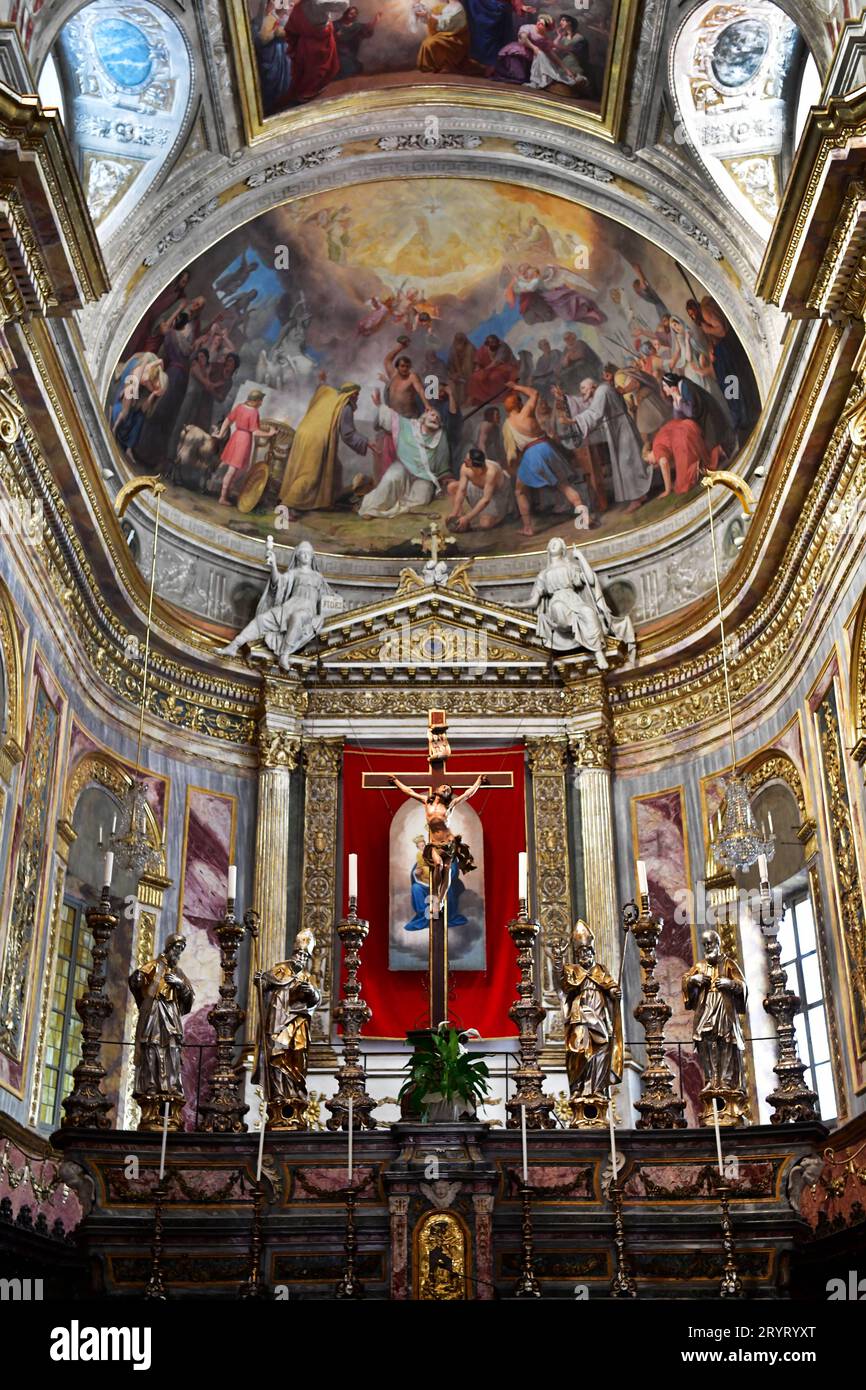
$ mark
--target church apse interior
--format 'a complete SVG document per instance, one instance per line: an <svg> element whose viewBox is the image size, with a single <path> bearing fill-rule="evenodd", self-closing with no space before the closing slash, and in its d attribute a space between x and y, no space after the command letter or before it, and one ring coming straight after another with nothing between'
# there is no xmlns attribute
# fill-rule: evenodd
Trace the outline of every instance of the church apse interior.
<svg viewBox="0 0 866 1390"><path fill-rule="evenodd" d="M582 0L570 6L502 0L197 0L8 0L0 6L0 1278L3 1298L82 1302L109 1319L135 1300L166 1311L210 1302L590 1302L628 1319L674 1302L693 1318L774 1305L774 1319L866 1294L866 985L866 23L853 0Z"/></svg>

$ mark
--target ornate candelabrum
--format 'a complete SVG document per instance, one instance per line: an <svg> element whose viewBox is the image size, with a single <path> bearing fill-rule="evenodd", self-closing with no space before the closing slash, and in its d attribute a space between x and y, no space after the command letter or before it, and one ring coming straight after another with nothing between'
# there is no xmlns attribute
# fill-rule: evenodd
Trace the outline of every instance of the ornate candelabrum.
<svg viewBox="0 0 866 1390"><path fill-rule="evenodd" d="M343 1275L337 1287L335 1298L345 1300L356 1300L364 1297L364 1289L355 1272L355 1262L358 1250L358 1244L355 1223L355 1215L356 1195L354 1185L350 1182L345 1191L346 1216L345 1255L345 1266Z"/></svg>
<svg viewBox="0 0 866 1390"><path fill-rule="evenodd" d="M517 1298L541 1298L540 1286L534 1272L534 1247L531 1208L531 1187L525 1180L521 1185L522 1218L521 1223L521 1272L516 1283L514 1295Z"/></svg>
<svg viewBox="0 0 866 1390"><path fill-rule="evenodd" d="M253 1190L253 1210L250 1259L250 1271L246 1280L239 1289L239 1297L247 1299L254 1298L267 1298L271 1295L268 1287L261 1275L263 1246L262 1221L263 1187L261 1179L255 1182ZM262 1124L266 1121L263 1115Z"/></svg>
<svg viewBox="0 0 866 1390"><path fill-rule="evenodd" d="M818 1119L816 1093L805 1084L804 1077L806 1068L799 1056L795 1036L794 1017L801 1007L800 997L787 988L787 975L780 963L779 919L775 915L769 882L762 880L760 919L768 960L769 990L763 1001L764 1008L775 1021L779 1053L773 1070L780 1083L766 1098L773 1111L770 1121L775 1125Z"/></svg>
<svg viewBox="0 0 866 1390"><path fill-rule="evenodd" d="M86 917L92 940L92 968L87 978L87 990L76 1002L76 1009L82 1021L81 1059L73 1071L73 1090L62 1102L65 1113L61 1121L62 1128L105 1129L110 1127L109 1112L113 1106L101 1091L101 1083L106 1073L101 1060L101 1035L103 1022L114 1010L105 992L106 966L110 939L119 919L111 912L110 885L105 885L99 903L87 910Z"/></svg>
<svg viewBox="0 0 866 1390"><path fill-rule="evenodd" d="M372 1017L371 1009L361 996L361 988L358 978L361 947L369 932L369 922L357 916L357 899L350 896L348 914L336 926L342 944L346 975L342 999L333 1010L334 1017L342 1026L343 1062L337 1073L338 1090L334 1097L325 1103L331 1114L325 1125L330 1130L348 1129L349 1120L349 1099L352 1099L353 1129L376 1128L371 1113L378 1103L366 1092L366 1072L361 1059L360 1037L362 1028Z"/></svg>
<svg viewBox="0 0 866 1390"><path fill-rule="evenodd" d="M657 944L664 924L652 916L648 894L641 894L641 909L632 901L622 909L625 928L631 931L639 948L642 983L642 998L633 1011L645 1032L647 1055L642 1077L642 1096L635 1106L640 1115L636 1129L668 1129L685 1127L684 1109L686 1103L674 1094L673 1075L665 1057L664 1025L671 1016L671 1008L660 994L660 986L655 977Z"/></svg>
<svg viewBox="0 0 866 1390"><path fill-rule="evenodd" d="M225 915L216 928L220 949L221 980L218 1001L210 1010L207 1016L217 1035L217 1061L211 1080L210 1098L201 1105L201 1129L207 1132L222 1133L237 1133L246 1131L247 1127L243 1118L248 1109L243 1097L243 1068L233 1057L236 1045L236 1035L246 1016L245 1011L237 1002L237 988L236 975L238 950L246 930L254 935L258 927L258 914L251 910L246 913L242 923L237 922L234 911L234 898L229 898Z"/></svg>
<svg viewBox="0 0 866 1390"><path fill-rule="evenodd" d="M506 1105L508 1128L520 1128L521 1113L525 1113L527 1129L553 1129L556 1123L552 1114L555 1102L543 1092L544 1073L538 1063L538 1029L546 1014L536 997L533 978L534 945L540 930L540 923L529 918L525 899L520 899L517 918L510 921L507 928L517 949L520 978L517 989L518 995L508 1013L519 1029L519 1063L515 1072L516 1090Z"/></svg>
<svg viewBox="0 0 866 1390"><path fill-rule="evenodd" d="M162 1271L163 1235L163 1204L167 1189L162 1177L154 1191L154 1232L151 1250L151 1267L150 1276L144 1291L144 1298L165 1301L167 1297Z"/></svg>
<svg viewBox="0 0 866 1390"><path fill-rule="evenodd" d="M721 1298L743 1298L744 1291L737 1267L733 1235L730 1217L728 1194L729 1190L721 1181L717 1188L721 1210L721 1226L725 1260L719 1293Z"/></svg>
<svg viewBox="0 0 866 1390"><path fill-rule="evenodd" d="M615 1298L633 1298L637 1296L637 1290L631 1271L626 1247L623 1214L622 1190L613 1174L609 1189L609 1194L614 1216L615 1271L610 1287L610 1297Z"/></svg>

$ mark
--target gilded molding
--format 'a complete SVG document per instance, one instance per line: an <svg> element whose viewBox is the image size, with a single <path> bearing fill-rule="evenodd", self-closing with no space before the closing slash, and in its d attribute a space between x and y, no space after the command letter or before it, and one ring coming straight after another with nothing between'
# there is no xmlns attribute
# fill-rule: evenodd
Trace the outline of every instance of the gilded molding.
<svg viewBox="0 0 866 1390"><path fill-rule="evenodd" d="M833 685L815 710L815 724L821 755L831 862L835 876L839 906L843 957L854 994L852 1001L852 1023L856 1054L859 1060L866 1056L866 1029L861 1024L866 1017L866 914L855 845L855 831L843 761L841 735L834 701L829 698L835 689Z"/></svg>
<svg viewBox="0 0 866 1390"><path fill-rule="evenodd" d="M855 761L862 765L866 762L866 591L858 602L851 641L849 707L851 711L854 745L851 753Z"/></svg>
<svg viewBox="0 0 866 1390"><path fill-rule="evenodd" d="M135 706L140 701L141 663L129 655L132 633L121 626L102 596L64 500L44 460L34 434L15 395L22 422L15 448L0 448L0 478L12 496L42 502L46 521L40 554L47 567L50 582L77 633L92 668L115 694ZM252 745L255 737L255 694L251 687L240 686L197 669L188 668L152 648L147 712L166 722L222 740ZM62 419L59 401L43 369L39 374ZM121 568L120 558L105 536L110 553ZM27 343L39 353L30 335ZM0 398L0 439L3 412ZM74 448L71 434L66 441ZM83 464L78 475L84 478Z"/></svg>
<svg viewBox="0 0 866 1390"><path fill-rule="evenodd" d="M246 138L249 145L280 139L286 144L323 123L353 113L406 109L406 104L427 105L446 102L449 107L465 110L468 116L479 111L491 114L535 116L548 120L564 130L584 130L612 142L620 138L624 119L627 87L639 6L638 0L620 0L614 7L601 113L597 114L525 87L518 93L461 83L382 87L319 100L268 119L263 116L257 83L256 61L246 0L229 0L227 8Z"/></svg>
<svg viewBox="0 0 866 1390"><path fill-rule="evenodd" d="M841 207L840 213L807 301L807 307L821 314L846 315L853 318L862 318L866 291L866 267L863 262L866 249L866 185L862 180L855 180L850 185Z"/></svg>
<svg viewBox="0 0 866 1390"><path fill-rule="evenodd" d="M305 740L303 746L305 777L305 811L300 926L313 932L316 942L314 969L322 995L322 1002L313 1017L313 1039L329 1044L332 959L336 906L338 778L342 768L344 739L339 738Z"/></svg>
<svg viewBox="0 0 866 1390"><path fill-rule="evenodd" d="M840 417L781 561L776 568L776 583L739 627L729 634L729 646L735 648L729 663L735 708L789 665L792 647L806 623L808 613L834 562L851 565L853 548L839 545L841 538L855 525L866 486L866 453L851 447L845 422ZM628 678L611 689L615 742L618 746L666 738L688 728L720 722L726 713L720 648L717 643L702 656L686 660L668 670ZM790 453L794 457L813 410L811 401L804 411L798 438L791 444ZM826 378L833 355L828 349L813 397ZM765 513L762 529L753 538L758 546L764 542L769 523ZM848 397L856 400L864 391L864 381L857 380ZM683 640L706 623L702 617L681 634ZM833 336L836 342L842 330L836 329Z"/></svg>
<svg viewBox="0 0 866 1390"><path fill-rule="evenodd" d="M554 941L568 941L571 933L572 904L569 865L566 776L567 744L563 738L526 738L526 749L532 781L536 895L535 914L541 926L543 1001L548 1008L546 1041L561 1041L564 1036L562 1019L549 951Z"/></svg>
<svg viewBox="0 0 866 1390"><path fill-rule="evenodd" d="M798 768L790 757L776 749L771 748L762 751L742 762L738 769L748 777L749 789L753 795L770 782L780 781L786 784L797 802L801 825L805 824L810 818L802 779Z"/></svg>
<svg viewBox="0 0 866 1390"><path fill-rule="evenodd" d="M23 760L26 731L26 721L22 656L14 605L10 591L0 577L0 649L2 649L4 680L6 690L6 706L4 721L7 732L0 753L0 777L7 782L14 766ZM0 437L2 437L2 423L0 423Z"/></svg>
<svg viewBox="0 0 866 1390"><path fill-rule="evenodd" d="M269 712L290 714L300 718L306 713L309 701L307 692L295 678L282 678L265 676L263 689L262 704L265 711Z"/></svg>
<svg viewBox="0 0 866 1390"><path fill-rule="evenodd" d="M105 752L93 751L84 754L67 773L65 788L62 797L62 819L71 828L73 839L75 835L73 827L75 811L80 795L88 785L100 785L121 801L132 784L132 776L121 763ZM153 874L142 876L139 895L143 884L145 896L141 901L150 901L146 894L158 892L161 905L161 895L172 881L161 876L165 866L161 832L150 805L146 803L146 824L151 845L160 852L160 870Z"/></svg>

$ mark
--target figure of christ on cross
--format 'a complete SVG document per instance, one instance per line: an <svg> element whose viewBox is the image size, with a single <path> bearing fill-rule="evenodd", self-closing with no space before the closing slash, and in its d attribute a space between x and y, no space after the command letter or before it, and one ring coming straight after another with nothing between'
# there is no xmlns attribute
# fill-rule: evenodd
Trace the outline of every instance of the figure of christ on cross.
<svg viewBox="0 0 866 1390"><path fill-rule="evenodd" d="M455 809L470 798L482 787L513 787L512 773L464 773L446 778L447 759L450 755L445 711L435 709L428 714L428 776L409 774L408 782L390 773L363 773L364 789L393 787L422 804L425 812L427 840L422 856L430 872L430 927L428 948L430 1027L435 1028L448 1017L448 993L447 894L457 873L468 873L476 867L470 848L449 826L449 819Z"/></svg>

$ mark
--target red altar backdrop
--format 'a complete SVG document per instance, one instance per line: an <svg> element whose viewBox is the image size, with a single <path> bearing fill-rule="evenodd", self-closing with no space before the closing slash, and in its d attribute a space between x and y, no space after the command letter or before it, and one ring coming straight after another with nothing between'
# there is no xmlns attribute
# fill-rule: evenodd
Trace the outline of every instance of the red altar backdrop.
<svg viewBox="0 0 866 1390"><path fill-rule="evenodd" d="M348 910L348 853L359 854L359 914L370 921L370 931L362 951L360 976L363 996L372 1009L373 1017L363 1035L379 1039L403 1039L409 1029L426 1026L428 1019L427 972L389 969L389 844L392 819L407 798L396 789L363 789L363 773L395 773L402 778L427 771L426 755L401 749L373 752L347 745L343 755L343 913ZM470 801L483 826L486 970L451 971L449 979L450 1018L461 1027L478 1029L483 1038L502 1038L517 1035L507 1012L516 995L518 975L515 949L505 927L517 910L518 853L526 848L523 747L453 752L447 763L450 774L512 772L513 788L481 788Z"/></svg>

